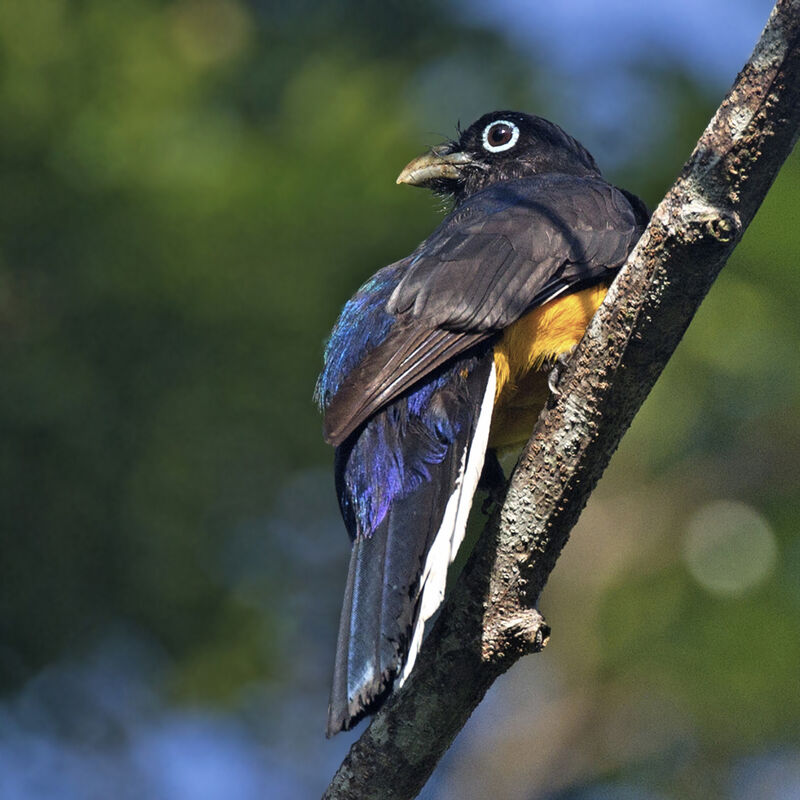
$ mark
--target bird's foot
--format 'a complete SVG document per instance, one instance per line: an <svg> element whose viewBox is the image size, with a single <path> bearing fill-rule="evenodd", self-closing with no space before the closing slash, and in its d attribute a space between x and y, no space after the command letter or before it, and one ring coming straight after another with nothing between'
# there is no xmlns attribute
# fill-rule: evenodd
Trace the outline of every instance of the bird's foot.
<svg viewBox="0 0 800 800"><path fill-rule="evenodd" d="M482 503L481 510L483 514L488 514L493 504L501 504L505 497L507 483L503 468L499 461L495 450L487 450L482 472L478 483L478 487L487 491L488 495Z"/></svg>
<svg viewBox="0 0 800 800"><path fill-rule="evenodd" d="M563 352L556 357L553 367L549 373L547 382L548 388L554 397L558 397L561 393L559 386L560 380L577 346L573 345L569 350Z"/></svg>

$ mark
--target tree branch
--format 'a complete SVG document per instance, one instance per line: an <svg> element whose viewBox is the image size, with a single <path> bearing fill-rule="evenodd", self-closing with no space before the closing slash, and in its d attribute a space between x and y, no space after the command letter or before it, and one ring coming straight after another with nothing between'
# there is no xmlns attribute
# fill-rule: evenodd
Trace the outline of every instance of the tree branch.
<svg viewBox="0 0 800 800"><path fill-rule="evenodd" d="M560 384L561 393L542 415L509 483L504 504L494 512L422 650L410 680L390 698L348 754L324 795L331 800L407 800L415 796L492 682L524 654L540 651L550 630L534 607L576 520L620 440L671 355L708 290L748 226L800 133L800 0L778 0L754 52L696 146L680 176L656 210L650 224L589 327Z"/></svg>

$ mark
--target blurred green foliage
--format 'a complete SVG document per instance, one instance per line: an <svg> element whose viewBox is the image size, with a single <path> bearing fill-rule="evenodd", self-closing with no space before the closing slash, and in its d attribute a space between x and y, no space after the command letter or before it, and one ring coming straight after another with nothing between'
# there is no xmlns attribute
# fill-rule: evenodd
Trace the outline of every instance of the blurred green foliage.
<svg viewBox="0 0 800 800"><path fill-rule="evenodd" d="M177 659L220 658L210 673L223 676L232 651L251 650L246 676L269 675L276 659L273 622L221 583L214 566L227 533L243 521L266 514L282 477L312 462L328 462L311 396L324 338L344 300L363 277L422 237L431 220L430 203L396 190L392 176L416 149L414 113L404 98L404 81L448 47L428 26L438 19L429 4L404 6L405 33L392 19L389 6L334 4L311 25L302 3L290 8L250 6L231 0L114 3L11 0L0 8L2 212L0 216L0 323L3 329L2 458L3 557L0 563L1 684L9 688L69 647L79 647L118 615L152 632ZM332 25L343 33L334 39L324 35ZM475 32L497 51L501 43ZM453 36L449 50L465 44Z"/></svg>
<svg viewBox="0 0 800 800"><path fill-rule="evenodd" d="M518 107L546 114L547 83L531 64L494 34L465 25L436 2L247 4L235 0L5 1L0 6L0 375L0 519L0 689L11 691L46 663L83 648L119 619L152 637L173 659L175 697L217 702L258 681L290 686L292 643L301 637L286 599L301 589L324 604L319 628L333 641L347 542L335 519L317 523L319 481L291 484L294 476L331 461L311 399L323 341L345 299L375 269L409 252L436 224L436 200L394 187L394 177L408 159L490 107ZM619 452L546 594L563 644L551 647L566 676L595 689L606 714L634 687L664 695L689 718L697 744L686 771L773 743L799 744L800 550L798 539L800 432L798 217L800 213L800 160L790 160ZM737 598L713 596L691 578L681 557L681 538L692 509L719 497L741 499L765 515L778 542L778 564L765 583ZM649 149L610 177L656 204L719 101L684 73L654 72L666 122L653 128ZM325 545L312 532L292 545L331 553L331 586L303 585L302 559L293 565L290 545L277 545L276 516L313 515L298 528L342 537ZM262 570L244 580L226 573L226 548L245 528ZM586 588L596 558L614 565ZM663 783L680 795L685 773Z"/></svg>

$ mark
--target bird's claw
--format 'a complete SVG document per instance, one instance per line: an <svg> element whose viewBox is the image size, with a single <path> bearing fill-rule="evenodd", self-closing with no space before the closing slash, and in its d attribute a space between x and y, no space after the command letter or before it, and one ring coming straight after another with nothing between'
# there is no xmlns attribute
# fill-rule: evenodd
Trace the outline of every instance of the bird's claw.
<svg viewBox="0 0 800 800"><path fill-rule="evenodd" d="M555 398L562 394L558 386L563 373L577 346L573 345L570 349L561 353L556 357L553 368L549 371L547 382L548 389Z"/></svg>

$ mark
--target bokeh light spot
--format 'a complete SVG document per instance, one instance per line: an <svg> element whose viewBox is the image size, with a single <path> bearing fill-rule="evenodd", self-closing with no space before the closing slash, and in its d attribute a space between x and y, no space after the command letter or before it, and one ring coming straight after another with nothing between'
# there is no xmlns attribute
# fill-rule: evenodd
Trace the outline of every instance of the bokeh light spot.
<svg viewBox="0 0 800 800"><path fill-rule="evenodd" d="M184 0L173 9L173 36L180 53L188 63L200 67L208 66L231 59L243 50L249 39L251 31L251 22L245 8L234 0Z"/></svg>
<svg viewBox="0 0 800 800"><path fill-rule="evenodd" d="M710 503L700 508L689 521L684 541L684 556L688 569L698 583L713 594L731 596L740 594L754 587L766 579L774 567L777 551L775 537L768 522L753 508L740 502L722 500Z"/></svg>

